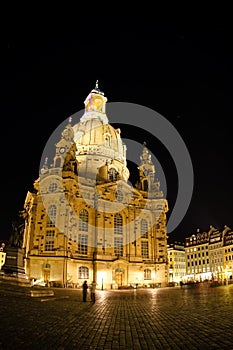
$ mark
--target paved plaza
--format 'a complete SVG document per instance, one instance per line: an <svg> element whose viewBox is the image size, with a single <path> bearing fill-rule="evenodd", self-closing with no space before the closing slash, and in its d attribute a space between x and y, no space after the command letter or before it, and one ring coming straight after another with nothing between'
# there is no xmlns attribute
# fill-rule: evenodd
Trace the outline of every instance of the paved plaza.
<svg viewBox="0 0 233 350"><path fill-rule="evenodd" d="M77 289L54 289L54 296L31 297L27 292L28 288L18 287L0 283L0 349L41 349L45 350L102 349L116 350L121 349L173 349L233 349L233 285L212 288L201 284L194 288L176 287L152 289L97 291L95 304L91 303L89 295L86 303L82 301L82 291Z"/></svg>

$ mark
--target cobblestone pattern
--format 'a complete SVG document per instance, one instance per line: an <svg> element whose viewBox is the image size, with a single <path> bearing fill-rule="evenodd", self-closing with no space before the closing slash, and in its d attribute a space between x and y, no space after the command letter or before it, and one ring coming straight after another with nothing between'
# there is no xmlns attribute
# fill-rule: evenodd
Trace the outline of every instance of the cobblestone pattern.
<svg viewBox="0 0 233 350"><path fill-rule="evenodd" d="M175 287L143 290L97 291L95 305L89 300L83 303L81 290L63 289L54 289L54 296L33 298L25 294L23 288L17 287L7 287L0 284L0 349L30 349L57 350L90 349L107 350L132 349L138 350L167 349L172 350L183 349L187 350L196 349L233 349L233 337L232 333L233 319L233 285L213 288L206 288L200 287L192 289Z"/></svg>

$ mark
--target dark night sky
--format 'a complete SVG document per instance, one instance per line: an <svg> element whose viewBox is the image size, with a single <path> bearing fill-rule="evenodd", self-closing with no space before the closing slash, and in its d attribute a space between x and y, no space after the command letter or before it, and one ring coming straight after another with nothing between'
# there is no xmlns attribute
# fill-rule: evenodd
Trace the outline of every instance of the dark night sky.
<svg viewBox="0 0 233 350"><path fill-rule="evenodd" d="M173 124L183 139L190 153L194 170L194 190L192 200L184 219L171 235L176 239L180 239L193 233L198 227L206 231L211 224L221 229L225 224L233 228L232 143L232 131L230 124L233 110L232 93L232 42L230 25L222 18L210 21L203 20L172 23L168 21L160 24L151 21L146 17L127 18L107 17L96 22L94 18L86 23L84 18L79 14L75 23L62 25L58 20L53 25L45 24L42 19L23 22L17 26L13 19L6 24L2 43L1 70L1 119L2 131L1 202L0 237L7 238L11 230L11 222L22 208L26 194L37 177L42 152L49 137L56 127L68 117L83 108L83 101L93 87L97 78L110 103L116 101L136 103L150 108L161 114ZM122 129L122 137L129 137L142 143L147 139L147 146L159 160L163 167L167 179L169 208L171 213L177 193L177 181L176 172L170 156L154 137L131 127Z"/></svg>

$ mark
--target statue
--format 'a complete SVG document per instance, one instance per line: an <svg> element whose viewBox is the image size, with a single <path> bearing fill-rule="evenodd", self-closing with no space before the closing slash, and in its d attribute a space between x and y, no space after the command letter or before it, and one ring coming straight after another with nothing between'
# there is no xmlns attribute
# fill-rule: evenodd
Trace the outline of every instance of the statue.
<svg viewBox="0 0 233 350"><path fill-rule="evenodd" d="M23 211L19 211L19 213L17 217L12 223L12 228L13 228L9 241L9 243L11 247L15 247L22 248L23 242L23 238L25 226L25 221L27 217L27 211L24 209Z"/></svg>

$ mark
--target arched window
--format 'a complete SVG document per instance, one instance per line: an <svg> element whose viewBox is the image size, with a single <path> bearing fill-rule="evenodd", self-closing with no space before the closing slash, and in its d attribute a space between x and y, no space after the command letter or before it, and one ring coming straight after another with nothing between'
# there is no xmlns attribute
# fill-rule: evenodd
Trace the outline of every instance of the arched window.
<svg viewBox="0 0 233 350"><path fill-rule="evenodd" d="M88 279L89 277L89 269L87 267L83 266L81 266L80 268L79 266L78 273L78 278L81 279Z"/></svg>
<svg viewBox="0 0 233 350"><path fill-rule="evenodd" d="M123 220L121 214L117 214L119 213L115 214L114 219L114 233L117 234L122 234L123 232L123 226L122 228Z"/></svg>
<svg viewBox="0 0 233 350"><path fill-rule="evenodd" d="M151 278L151 270L149 269L145 269L144 272L144 279L147 280L145 279L150 280Z"/></svg>
<svg viewBox="0 0 233 350"><path fill-rule="evenodd" d="M109 180L113 182L116 181L117 181L117 170L114 168L110 168L109 171Z"/></svg>
<svg viewBox="0 0 233 350"><path fill-rule="evenodd" d="M141 222L141 238L148 238L148 224L146 220L142 219Z"/></svg>
<svg viewBox="0 0 233 350"><path fill-rule="evenodd" d="M56 206L54 205L50 205L48 209L47 227L55 227L56 217Z"/></svg>
<svg viewBox="0 0 233 350"><path fill-rule="evenodd" d="M79 231L86 231L87 233L88 229L88 211L84 209L81 209L79 215Z"/></svg>

